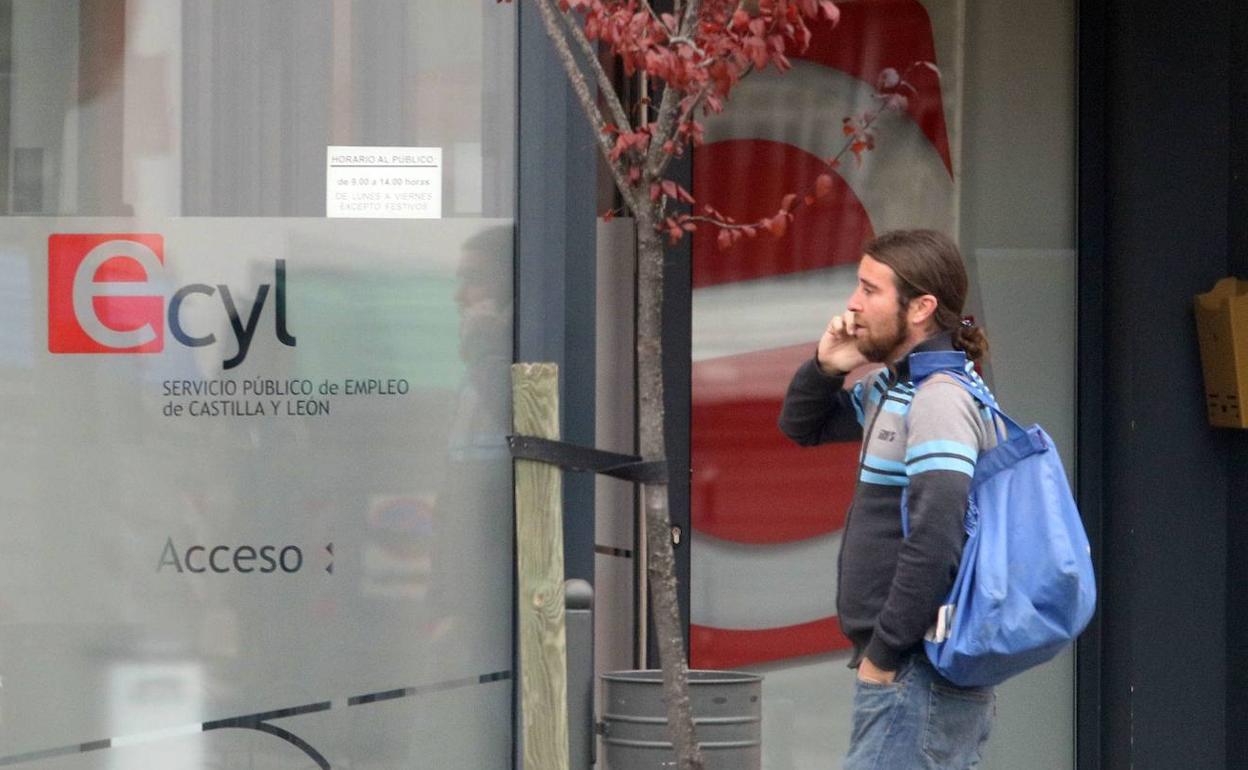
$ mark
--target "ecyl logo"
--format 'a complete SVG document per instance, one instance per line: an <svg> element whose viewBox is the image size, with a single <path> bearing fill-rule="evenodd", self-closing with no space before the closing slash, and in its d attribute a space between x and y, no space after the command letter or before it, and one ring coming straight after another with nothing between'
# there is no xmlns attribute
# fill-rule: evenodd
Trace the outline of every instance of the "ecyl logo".
<svg viewBox="0 0 1248 770"><path fill-rule="evenodd" d="M154 280L164 269L164 240L160 234L54 234L49 237L49 351L53 353L154 353L164 350L165 324L177 342L188 347L204 347L218 342L214 333L197 334L183 326L181 315L182 304L193 294L219 297L236 340L236 353L222 363L225 369L235 368L245 360L270 289L270 284L260 284L245 322L228 286L193 283L177 289L167 302L156 290ZM284 345L294 347L297 339L287 331L286 316L285 260L275 260L275 315L277 339Z"/></svg>

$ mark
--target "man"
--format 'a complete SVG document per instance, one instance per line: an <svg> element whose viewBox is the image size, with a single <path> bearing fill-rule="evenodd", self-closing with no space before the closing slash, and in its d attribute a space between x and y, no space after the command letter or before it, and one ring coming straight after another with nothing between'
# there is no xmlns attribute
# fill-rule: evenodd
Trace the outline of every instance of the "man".
<svg viewBox="0 0 1248 770"><path fill-rule="evenodd" d="M967 292L966 271L956 245L942 234L924 229L885 233L866 246L858 268L858 282L845 313L832 318L818 344L815 357L800 366L788 389L779 421L782 432L801 445L863 439L855 493L843 535L839 567L837 606L842 630L854 646L850 666L857 669L850 750L843 766L847 770L959 770L975 766L991 725L995 697L991 688L963 689L940 677L927 661L922 643L955 579L965 538L964 517L977 455L996 443L992 417L950 376L930 371L958 367L978 381L972 364L986 353L987 342L981 330L960 318ZM852 373L871 363L884 364L852 383ZM903 535L902 506L908 514L908 536Z"/></svg>

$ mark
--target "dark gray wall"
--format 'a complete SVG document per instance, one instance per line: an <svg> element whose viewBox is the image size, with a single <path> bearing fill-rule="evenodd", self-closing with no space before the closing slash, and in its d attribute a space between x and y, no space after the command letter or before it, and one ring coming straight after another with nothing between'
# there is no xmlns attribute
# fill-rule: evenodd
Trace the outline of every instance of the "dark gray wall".
<svg viewBox="0 0 1248 770"><path fill-rule="evenodd" d="M1230 27L1239 7L1218 1L1185 6L1181 14L1159 0L1084 2L1081 7L1080 130L1080 492L1098 550L1102 612L1081 649L1080 767L1152 769L1242 767L1228 752L1238 751L1242 726L1227 719L1242 698L1228 683L1228 673L1243 667L1232 644L1241 621L1228 577L1228 550L1244 527L1235 520L1248 497L1245 435L1207 427L1191 298L1242 265L1228 239L1231 191ZM1242 555L1232 551L1229 562L1238 571Z"/></svg>
<svg viewBox="0 0 1248 770"><path fill-rule="evenodd" d="M529 362L549 361L560 364L561 433L564 440L586 446L594 446L595 340L594 306L596 271L595 232L596 167L592 161L596 148L593 135L543 29L539 13L533 3L515 3L519 18L519 144L516 297L517 361ZM564 474L565 576L594 581L593 479L590 474Z"/></svg>

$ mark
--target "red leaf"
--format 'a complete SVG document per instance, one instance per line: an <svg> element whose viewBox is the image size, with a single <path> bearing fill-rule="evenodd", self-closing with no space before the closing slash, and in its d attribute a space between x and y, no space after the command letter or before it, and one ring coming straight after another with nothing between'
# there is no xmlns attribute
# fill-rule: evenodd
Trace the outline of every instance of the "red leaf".
<svg viewBox="0 0 1248 770"><path fill-rule="evenodd" d="M607 210L602 216L603 222L609 222L613 220L615 216L614 210Z"/></svg>
<svg viewBox="0 0 1248 770"><path fill-rule="evenodd" d="M720 250L727 250L732 244L732 239L731 235L732 231L725 229L721 229L717 236L717 245Z"/></svg>
<svg viewBox="0 0 1248 770"><path fill-rule="evenodd" d="M834 26L839 22L840 14L840 10L832 0L820 0L820 7L828 21Z"/></svg>
<svg viewBox="0 0 1248 770"><path fill-rule="evenodd" d="M783 237L787 231L788 222L787 217L782 214L763 221L765 221L769 233L778 238Z"/></svg>
<svg viewBox="0 0 1248 770"><path fill-rule="evenodd" d="M667 69L663 65L663 61L659 54L652 50L645 53L645 68L648 73L662 77Z"/></svg>
<svg viewBox="0 0 1248 770"><path fill-rule="evenodd" d="M782 200L781 210L786 212L790 211L797 197L793 192L784 196Z"/></svg>
<svg viewBox="0 0 1248 770"><path fill-rule="evenodd" d="M895 93L889 95L886 100L883 108L898 111L905 111L908 107L908 99L904 94Z"/></svg>
<svg viewBox="0 0 1248 770"><path fill-rule="evenodd" d="M895 68L888 67L881 70L877 78L877 89L882 91L897 88L901 81L900 75Z"/></svg>
<svg viewBox="0 0 1248 770"><path fill-rule="evenodd" d="M833 180L829 174L822 174L816 179L815 190L815 196L821 200L831 194L833 187Z"/></svg>
<svg viewBox="0 0 1248 770"><path fill-rule="evenodd" d="M797 30L794 36L794 40L798 48L799 52L803 52L808 48L811 38L811 34L808 28L804 25Z"/></svg>
<svg viewBox="0 0 1248 770"><path fill-rule="evenodd" d="M750 37L745 40L743 45L745 52L751 59L756 68L761 69L765 67L768 60L768 55L766 43L761 37Z"/></svg>

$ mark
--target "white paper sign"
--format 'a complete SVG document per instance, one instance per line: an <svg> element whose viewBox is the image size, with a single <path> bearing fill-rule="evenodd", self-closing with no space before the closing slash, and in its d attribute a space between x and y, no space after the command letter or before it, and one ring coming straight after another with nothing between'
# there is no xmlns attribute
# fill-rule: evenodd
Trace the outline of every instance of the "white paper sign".
<svg viewBox="0 0 1248 770"><path fill-rule="evenodd" d="M327 150L327 183L326 216L330 218L441 218L442 198L442 148L329 146Z"/></svg>

